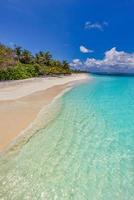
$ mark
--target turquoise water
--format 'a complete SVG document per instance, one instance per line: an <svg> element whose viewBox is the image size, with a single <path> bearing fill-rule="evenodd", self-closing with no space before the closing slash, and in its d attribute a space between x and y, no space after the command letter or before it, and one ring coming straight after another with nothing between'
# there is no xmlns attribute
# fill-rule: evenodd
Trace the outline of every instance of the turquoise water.
<svg viewBox="0 0 134 200"><path fill-rule="evenodd" d="M95 76L92 81L82 84L74 88L63 96L60 101L61 103L61 109L56 118L44 128L38 131L21 149L17 154L9 158L0 161L0 200L75 200L134 200L134 78L130 77Z"/></svg>

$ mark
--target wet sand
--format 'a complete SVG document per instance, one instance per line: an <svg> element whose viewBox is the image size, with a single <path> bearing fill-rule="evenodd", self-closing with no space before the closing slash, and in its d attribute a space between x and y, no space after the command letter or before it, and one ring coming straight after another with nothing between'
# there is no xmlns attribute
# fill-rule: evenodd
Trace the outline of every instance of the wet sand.
<svg viewBox="0 0 134 200"><path fill-rule="evenodd" d="M0 152L7 148L10 143L19 135L21 131L26 129L36 118L42 108L47 105L57 96L62 92L73 84L79 81L85 80L90 78L85 74L80 74L76 75L72 75L67 77L58 77L42 78L20 81L16 81L0 83Z"/></svg>

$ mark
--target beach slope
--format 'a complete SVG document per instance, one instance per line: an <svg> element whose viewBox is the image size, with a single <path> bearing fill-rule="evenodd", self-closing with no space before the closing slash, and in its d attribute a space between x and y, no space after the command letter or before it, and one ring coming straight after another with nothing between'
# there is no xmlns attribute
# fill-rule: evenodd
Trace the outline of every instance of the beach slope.
<svg viewBox="0 0 134 200"><path fill-rule="evenodd" d="M0 85L0 151L2 151L18 136L21 131L25 129L34 121L41 110L42 108L52 102L52 100L62 92L73 85L79 81L83 81L89 79L89 75L85 74L72 74L74 75L59 77L34 78L32 79L22 80L17 81L1 82Z"/></svg>

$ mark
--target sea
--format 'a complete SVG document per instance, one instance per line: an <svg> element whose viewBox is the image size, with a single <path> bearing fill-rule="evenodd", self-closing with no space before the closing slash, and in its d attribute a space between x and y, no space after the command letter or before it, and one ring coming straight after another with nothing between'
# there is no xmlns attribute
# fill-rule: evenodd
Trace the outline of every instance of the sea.
<svg viewBox="0 0 134 200"><path fill-rule="evenodd" d="M37 131L26 143L22 145L20 149L16 149L16 152L9 156L2 156L0 160L0 200L134 200L134 77L124 76L105 76L94 75L91 80L77 85L67 92L54 103L60 103L60 108L46 126L44 119L44 126Z"/></svg>

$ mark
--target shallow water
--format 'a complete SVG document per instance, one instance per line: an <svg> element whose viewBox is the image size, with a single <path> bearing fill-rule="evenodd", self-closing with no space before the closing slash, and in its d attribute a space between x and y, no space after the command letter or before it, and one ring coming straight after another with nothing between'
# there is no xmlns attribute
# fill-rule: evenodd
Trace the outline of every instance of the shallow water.
<svg viewBox="0 0 134 200"><path fill-rule="evenodd" d="M134 200L134 77L95 76L93 80L75 87L61 98L61 109L57 117L48 124L48 126L40 130L33 136L29 142L25 144L17 154L7 159L1 159L0 164L0 200L48 200L108 200Z"/></svg>

